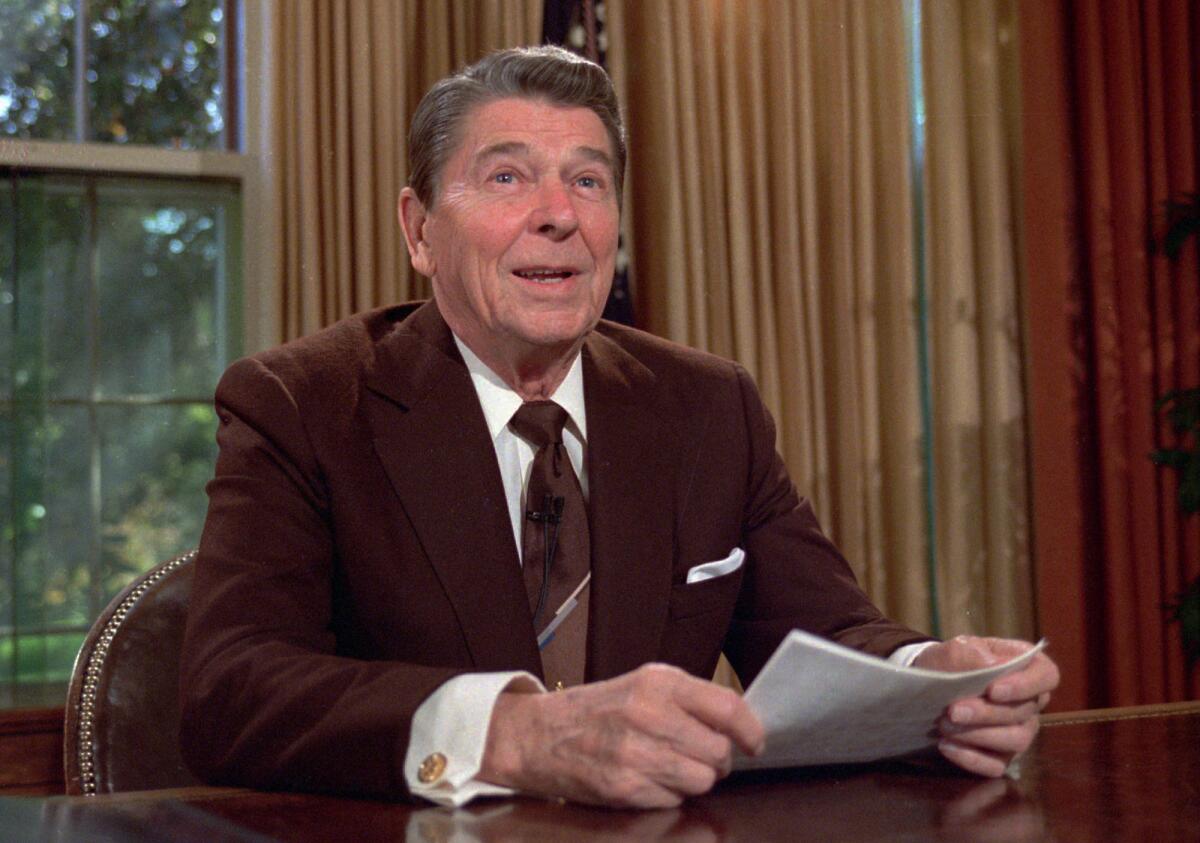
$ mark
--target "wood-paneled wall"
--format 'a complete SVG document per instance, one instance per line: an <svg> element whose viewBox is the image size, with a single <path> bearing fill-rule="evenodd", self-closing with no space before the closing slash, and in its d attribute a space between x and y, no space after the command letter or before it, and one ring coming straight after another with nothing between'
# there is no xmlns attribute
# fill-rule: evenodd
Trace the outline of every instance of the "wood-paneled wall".
<svg viewBox="0 0 1200 843"><path fill-rule="evenodd" d="M5 711L0 711L0 795L37 795L60 794L65 792L63 769L63 735L64 713L62 708L48 708Z"/></svg>

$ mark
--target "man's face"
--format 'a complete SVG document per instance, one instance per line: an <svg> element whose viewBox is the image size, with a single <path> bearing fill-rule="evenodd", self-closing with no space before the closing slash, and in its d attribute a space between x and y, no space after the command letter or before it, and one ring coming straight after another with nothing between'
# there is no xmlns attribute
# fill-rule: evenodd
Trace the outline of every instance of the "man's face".
<svg viewBox="0 0 1200 843"><path fill-rule="evenodd" d="M533 347L567 347L586 335L600 318L613 278L619 225L611 142L601 121L590 109L557 107L538 100L511 98L488 103L471 112L464 121L461 143L444 166L433 210L425 209L408 190L400 209L415 269L432 278L438 303L449 325L482 359L518 360Z"/></svg>

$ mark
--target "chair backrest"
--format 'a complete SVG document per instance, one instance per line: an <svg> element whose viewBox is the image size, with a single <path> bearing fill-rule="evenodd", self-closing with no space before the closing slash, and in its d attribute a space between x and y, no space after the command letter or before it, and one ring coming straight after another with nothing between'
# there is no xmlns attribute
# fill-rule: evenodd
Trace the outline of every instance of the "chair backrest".
<svg viewBox="0 0 1200 843"><path fill-rule="evenodd" d="M67 794L78 795L186 786L199 783L183 763L178 745L179 713L178 695L179 661L196 554L194 550L169 560L140 577L115 597L93 625L76 658L69 688L65 715L64 762Z"/></svg>

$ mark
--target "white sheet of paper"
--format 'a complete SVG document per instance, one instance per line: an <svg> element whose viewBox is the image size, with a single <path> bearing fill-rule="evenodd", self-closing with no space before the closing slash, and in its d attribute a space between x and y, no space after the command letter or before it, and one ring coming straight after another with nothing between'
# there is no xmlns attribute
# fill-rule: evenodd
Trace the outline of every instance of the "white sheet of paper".
<svg viewBox="0 0 1200 843"><path fill-rule="evenodd" d="M738 754L734 760L734 769L752 769L870 761L907 754L936 744L936 722L951 701L981 693L997 676L1020 668L1045 646L1044 639L1029 651L1001 665L967 672L953 673L900 666L795 629L783 641L746 692L745 699L765 725L767 746L762 756L753 758Z"/></svg>

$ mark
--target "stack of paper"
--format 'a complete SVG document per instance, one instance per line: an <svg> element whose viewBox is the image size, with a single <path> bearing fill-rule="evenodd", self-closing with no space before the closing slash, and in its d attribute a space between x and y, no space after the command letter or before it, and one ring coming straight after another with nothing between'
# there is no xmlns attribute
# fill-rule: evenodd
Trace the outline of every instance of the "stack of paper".
<svg viewBox="0 0 1200 843"><path fill-rule="evenodd" d="M966 672L952 673L900 666L795 629L780 645L745 694L746 700L764 724L767 733L765 754L755 758L739 755L735 759L735 770L869 761L907 754L936 744L938 737L936 722L950 702L982 692L995 678L1026 665L1045 645L1044 639L1033 649L1001 665Z"/></svg>

